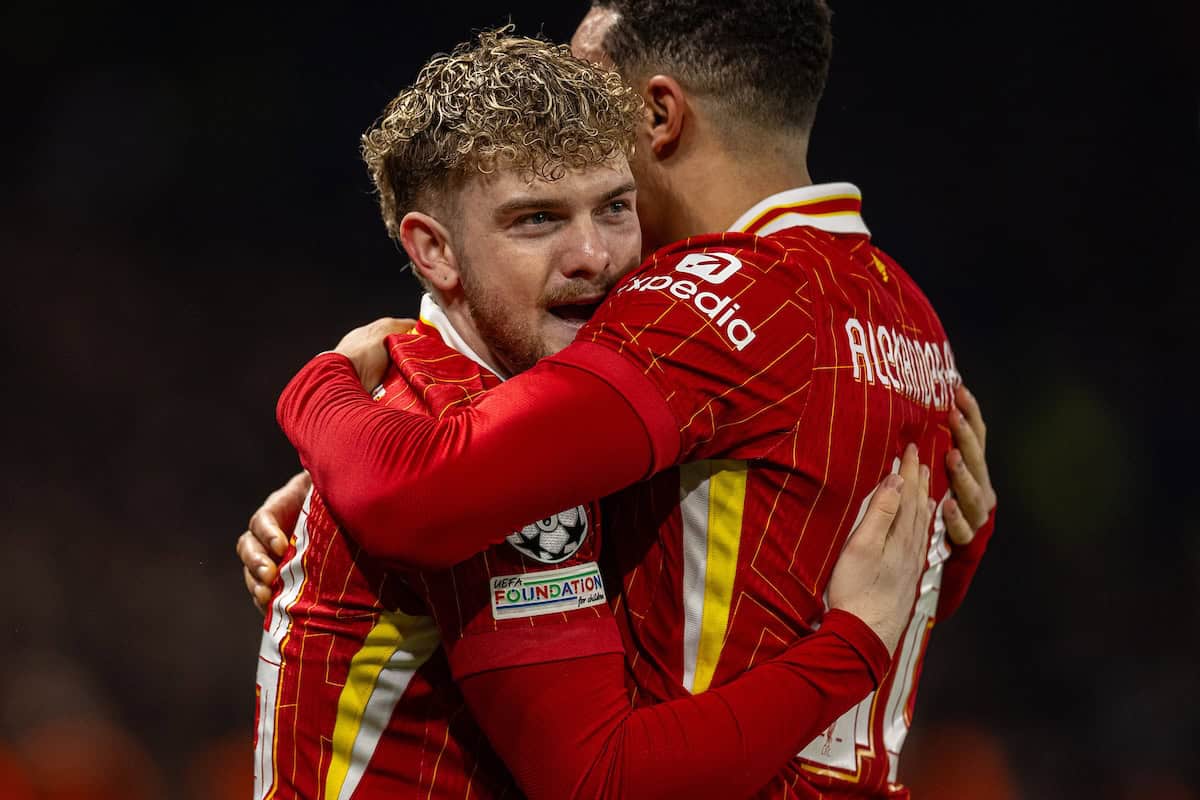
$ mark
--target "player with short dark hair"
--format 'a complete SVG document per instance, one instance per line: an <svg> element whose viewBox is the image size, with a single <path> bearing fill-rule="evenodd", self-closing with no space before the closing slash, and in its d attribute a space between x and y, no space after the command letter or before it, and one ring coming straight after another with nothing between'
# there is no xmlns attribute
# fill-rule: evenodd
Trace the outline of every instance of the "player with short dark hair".
<svg viewBox="0 0 1200 800"><path fill-rule="evenodd" d="M281 398L280 421L333 507L367 549L420 563L451 563L502 537L524 520L660 473L615 503L641 536L610 538L624 585L618 615L627 642L638 651L632 670L639 700L660 700L719 685L817 627L832 563L879 478L891 469L906 439L917 440L925 457L946 462L964 494L940 502L920 594L893 670L877 691L810 743L770 790L806 795L905 794L895 777L898 753L909 723L916 679L931 627L955 608L986 545L994 496L985 478L968 480L951 433L973 437L954 401L967 403L947 337L928 301L899 265L870 242L857 189L849 184L812 185L805 158L810 125L787 114L788 97L772 97L781 126L742 124L688 81L720 75L746 48L732 18L701 19L708 4L679 2L680 27L665 31L678 45L659 47L626 74L647 104L634 159L646 235L655 244L675 240L620 283L570 347L503 385L460 414L436 421L374 406L363 395L360 380L370 383L382 368L379 325L353 333L303 370ZM554 748L556 764L571 762L575 739L545 741L524 727L509 748L494 723L502 701L510 708L554 708L572 701L570 686L536 683L537 691L512 690L512 678L499 669L464 681L464 693L501 754L518 775L545 765L527 761L532 740ZM596 5L575 36L576 51L594 59L611 57L606 43L620 40L621 4ZM817 31L829 15L823 3L758 3L764 24L800 15ZM454 503L447 489L469 482L483 475L473 504ZM821 85L826 64L813 62L794 78L804 86ZM948 479L939 472L934 486L941 495Z"/></svg>
<svg viewBox="0 0 1200 800"><path fill-rule="evenodd" d="M614 65L633 86L645 85L654 76L665 76L677 83L704 122L704 134L718 140L722 150L742 162L741 167L804 171L792 183L811 183L805 168L808 138L828 74L832 48L831 11L822 0L757 0L736 4L697 0L603 0L595 2L573 37L574 52L590 61ZM634 163L643 205L642 224L647 251L680 238L681 229L696 230L691 211L682 206L678 185L662 183L666 173L637 167L639 163L649 166L653 142L640 138ZM695 178L704 175L707 167L683 151L674 158L675 173L690 172ZM771 178L747 173L738 183L753 186ZM740 198L730 203L734 217L764 194L738 205ZM709 186L704 187L709 192L737 190L738 186Z"/></svg>
<svg viewBox="0 0 1200 800"><path fill-rule="evenodd" d="M658 73L670 74L686 87L691 98L706 104L709 116L722 115L721 135L742 125L760 135L767 131L789 134L812 125L826 81L832 50L831 12L824 2L805 0L783 4L769 0L750 0L734 5L714 0L679 2L672 0L598 0L593 7L613 12L615 19L602 40L605 54L631 82Z"/></svg>

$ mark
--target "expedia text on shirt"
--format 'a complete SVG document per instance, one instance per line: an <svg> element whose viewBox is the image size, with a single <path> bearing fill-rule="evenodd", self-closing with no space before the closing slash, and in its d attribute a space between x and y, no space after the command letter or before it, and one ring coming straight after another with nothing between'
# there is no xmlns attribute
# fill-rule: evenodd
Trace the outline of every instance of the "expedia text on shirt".
<svg viewBox="0 0 1200 800"><path fill-rule="evenodd" d="M688 301L703 315L712 321L734 348L741 351L757 337L750 324L736 315L741 306L730 295L709 291L700 291L701 285L696 281L668 275L651 275L632 279L618 289L618 293L631 292L666 292L679 300ZM708 284L719 285L741 269L743 263L732 254L718 253L689 253L675 267L675 271L693 275Z"/></svg>

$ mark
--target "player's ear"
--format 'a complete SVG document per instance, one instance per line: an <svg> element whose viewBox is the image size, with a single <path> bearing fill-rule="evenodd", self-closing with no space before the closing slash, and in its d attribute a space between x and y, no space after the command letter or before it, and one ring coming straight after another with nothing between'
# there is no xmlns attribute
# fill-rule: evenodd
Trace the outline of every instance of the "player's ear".
<svg viewBox="0 0 1200 800"><path fill-rule="evenodd" d="M401 243L412 262L413 266L428 283L442 293L450 293L459 286L459 274L454 246L448 229L434 217L424 213L414 211L405 215L400 222L400 235Z"/></svg>
<svg viewBox="0 0 1200 800"><path fill-rule="evenodd" d="M649 127L649 142L654 155L661 159L670 156L678 145L683 128L684 117L688 110L688 102L684 91L677 81L669 76L659 74L649 78L643 93L645 104L645 111Z"/></svg>

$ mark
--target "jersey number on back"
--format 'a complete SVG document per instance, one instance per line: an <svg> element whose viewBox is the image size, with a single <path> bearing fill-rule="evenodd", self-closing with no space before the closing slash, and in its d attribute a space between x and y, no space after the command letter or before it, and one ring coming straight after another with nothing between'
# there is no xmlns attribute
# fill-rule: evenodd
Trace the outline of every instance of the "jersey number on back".
<svg viewBox="0 0 1200 800"><path fill-rule="evenodd" d="M919 595L889 676L882 690L873 691L857 705L845 713L798 754L802 770L855 783L861 778L863 756L879 760L886 751L888 759L888 782L895 782L900 751L911 724L915 688L929 635L934 623L944 562L950 553L946 544L942 504L938 503L928 550L926 569L922 575ZM853 527L861 523L874 491L863 500ZM877 714L883 714L881 743L877 734ZM900 466L898 459L893 472Z"/></svg>

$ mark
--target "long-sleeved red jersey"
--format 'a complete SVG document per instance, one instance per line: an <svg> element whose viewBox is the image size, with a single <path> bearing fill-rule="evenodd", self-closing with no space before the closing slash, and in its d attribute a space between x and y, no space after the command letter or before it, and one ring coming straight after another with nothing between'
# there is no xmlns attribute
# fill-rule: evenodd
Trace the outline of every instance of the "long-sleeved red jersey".
<svg viewBox="0 0 1200 800"><path fill-rule="evenodd" d="M877 684L891 659L872 632L846 614L822 637L811 638L746 678L709 695L633 710L629 701L622 645L596 562L604 531L594 503L569 508L512 532L505 541L446 569L399 569L367 554L340 530L317 491L306 503L265 624L258 679L256 798L511 797L519 792L494 750L501 752L531 797L594 797L745 796L767 781L789 757L806 727L816 731ZM450 348L424 320L413 334L391 340L391 365L375 401L381 405L436 417L451 414L500 382L468 357ZM464 503L473 492L466 486L459 488Z"/></svg>
<svg viewBox="0 0 1200 800"><path fill-rule="evenodd" d="M823 594L835 560L880 478L894 468L906 442L917 442L924 462L941 465L952 443L947 417L960 379L946 334L927 299L903 270L869 241L855 187L844 184L792 190L763 201L742 218L732 233L695 237L662 250L619 284L572 346L490 393L469 410L437 421L373 408L344 358L321 356L300 373L280 399L279 421L348 530L371 550L418 563L451 563L503 538L508 530L557 508L613 492L653 473L665 473L609 505L614 563L623 584L617 611L627 643L634 651L633 676L639 699L664 699L721 685L817 629L824 612ZM928 563L910 624L883 685L802 749L776 786L801 796L901 795L896 762L911 719L916 680L931 627L960 601L990 532L951 559L939 508L930 537ZM452 487L468 480L479 488L478 505L454 503ZM943 470L933 470L935 498L948 487Z"/></svg>

